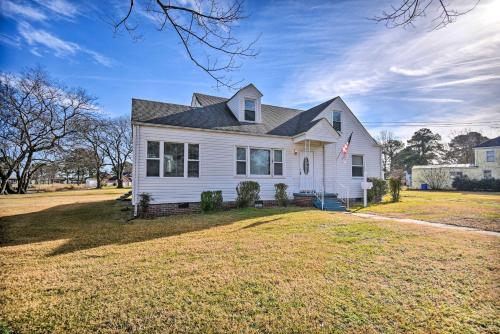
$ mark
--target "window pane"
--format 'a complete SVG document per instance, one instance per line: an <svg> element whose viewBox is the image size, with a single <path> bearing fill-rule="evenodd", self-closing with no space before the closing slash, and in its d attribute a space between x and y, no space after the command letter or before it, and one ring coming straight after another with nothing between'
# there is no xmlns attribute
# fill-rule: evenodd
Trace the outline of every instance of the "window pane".
<svg viewBox="0 0 500 334"><path fill-rule="evenodd" d="M255 111L255 101L253 100L249 100L245 99L245 110L254 111Z"/></svg>
<svg viewBox="0 0 500 334"><path fill-rule="evenodd" d="M255 121L255 111L247 110L245 110L245 120L250 121Z"/></svg>
<svg viewBox="0 0 500 334"><path fill-rule="evenodd" d="M495 160L495 158L494 151L486 151L487 162L494 162Z"/></svg>
<svg viewBox="0 0 500 334"><path fill-rule="evenodd" d="M341 132L341 122L336 122L334 121L332 125L335 130L339 132Z"/></svg>
<svg viewBox="0 0 500 334"><path fill-rule="evenodd" d="M363 167L352 166L352 176L355 177L362 177L363 175Z"/></svg>
<svg viewBox="0 0 500 334"><path fill-rule="evenodd" d="M154 142L148 141L147 144L147 158L158 158L160 157L159 148L160 143L158 142Z"/></svg>
<svg viewBox="0 0 500 334"><path fill-rule="evenodd" d="M333 122L341 122L341 113L338 111L334 111L333 110L332 115Z"/></svg>
<svg viewBox="0 0 500 334"><path fill-rule="evenodd" d="M244 148L237 148L237 160L246 160L246 149Z"/></svg>
<svg viewBox="0 0 500 334"><path fill-rule="evenodd" d="M198 160L199 158L199 144L189 144L188 147L188 159Z"/></svg>
<svg viewBox="0 0 500 334"><path fill-rule="evenodd" d="M352 165L362 166L363 164L363 156L355 155L353 155L352 158Z"/></svg>
<svg viewBox="0 0 500 334"><path fill-rule="evenodd" d="M274 166L274 175L283 175L283 164L281 163L275 163Z"/></svg>
<svg viewBox="0 0 500 334"><path fill-rule="evenodd" d="M159 176L160 162L160 160L149 160L148 158L147 163L147 176Z"/></svg>
<svg viewBox="0 0 500 334"><path fill-rule="evenodd" d="M238 161L237 164L237 175L246 175L246 162L240 161Z"/></svg>
<svg viewBox="0 0 500 334"><path fill-rule="evenodd" d="M188 161L188 177L199 177L199 161Z"/></svg>
<svg viewBox="0 0 500 334"><path fill-rule="evenodd" d="M257 175L270 175L270 150L260 149L250 149L250 174Z"/></svg>
<svg viewBox="0 0 500 334"><path fill-rule="evenodd" d="M184 144L180 143L164 143L164 176L175 177L184 176Z"/></svg>
<svg viewBox="0 0 500 334"><path fill-rule="evenodd" d="M276 162L280 162L284 161L282 159L282 150L274 150L274 161Z"/></svg>

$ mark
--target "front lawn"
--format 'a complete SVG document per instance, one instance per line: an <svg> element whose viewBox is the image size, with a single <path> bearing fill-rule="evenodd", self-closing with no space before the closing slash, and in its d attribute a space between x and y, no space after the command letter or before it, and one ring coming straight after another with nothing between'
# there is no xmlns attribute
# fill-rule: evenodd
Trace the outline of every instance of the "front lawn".
<svg viewBox="0 0 500 334"><path fill-rule="evenodd" d="M482 192L435 191L422 191L408 190L401 193L401 201L396 203L391 203L388 195L384 199L384 203L372 205L366 208L356 209L352 211L380 214L388 217L417 219L434 222L471 227L487 230L500 232L500 193Z"/></svg>
<svg viewBox="0 0 500 334"><path fill-rule="evenodd" d="M150 220L124 221L128 212L121 210L126 204L112 200L82 203L48 204L54 198L38 196L37 203L48 207L41 211L18 208L15 214L0 218L0 326L17 333L117 333L130 332L153 333L293 333L341 332L360 333L439 333L496 333L500 332L499 257L500 245L496 237L389 222L372 221L344 214L294 208L236 210L208 215L196 214ZM0 197L0 211L5 203Z"/></svg>

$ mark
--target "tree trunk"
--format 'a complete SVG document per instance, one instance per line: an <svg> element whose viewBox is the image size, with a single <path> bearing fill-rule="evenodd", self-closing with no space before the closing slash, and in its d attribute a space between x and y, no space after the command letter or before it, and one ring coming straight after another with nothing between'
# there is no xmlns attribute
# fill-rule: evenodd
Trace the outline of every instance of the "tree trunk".
<svg viewBox="0 0 500 334"><path fill-rule="evenodd" d="M97 168L96 173L96 189L101 189L102 185L101 184L101 177L100 168Z"/></svg>

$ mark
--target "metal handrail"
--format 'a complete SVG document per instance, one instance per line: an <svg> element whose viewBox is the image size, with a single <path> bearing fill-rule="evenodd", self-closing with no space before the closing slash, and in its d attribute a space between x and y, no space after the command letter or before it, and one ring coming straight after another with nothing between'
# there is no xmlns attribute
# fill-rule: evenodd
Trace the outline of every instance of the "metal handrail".
<svg viewBox="0 0 500 334"><path fill-rule="evenodd" d="M321 201L321 210L324 210L324 202L325 192L322 185L322 182L320 183L313 188L315 188L315 192L314 193L317 199Z"/></svg>
<svg viewBox="0 0 500 334"><path fill-rule="evenodd" d="M350 204L350 191L349 187L346 186L341 183L339 183L340 188L344 191L339 192L339 197L346 205L347 210L349 210Z"/></svg>

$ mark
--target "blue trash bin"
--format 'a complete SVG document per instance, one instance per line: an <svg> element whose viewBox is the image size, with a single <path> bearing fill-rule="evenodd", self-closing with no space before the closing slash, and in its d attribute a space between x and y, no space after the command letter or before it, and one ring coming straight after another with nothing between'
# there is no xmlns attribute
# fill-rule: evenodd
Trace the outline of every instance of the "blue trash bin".
<svg viewBox="0 0 500 334"><path fill-rule="evenodd" d="M421 190L428 190L428 184L421 184Z"/></svg>

